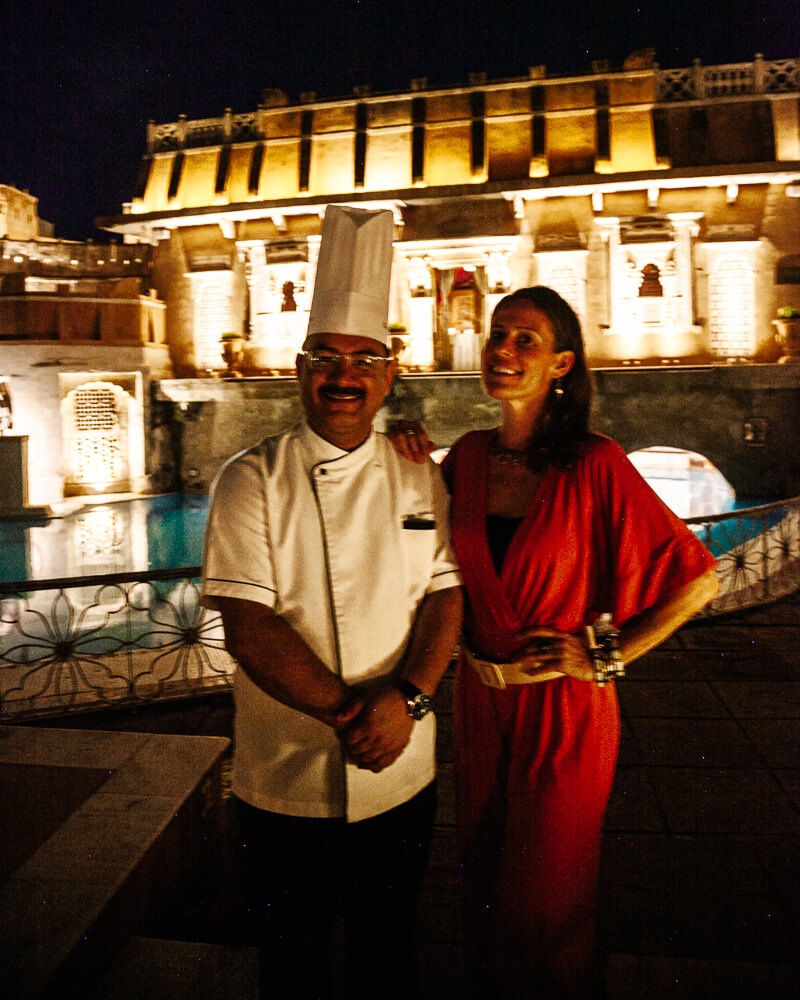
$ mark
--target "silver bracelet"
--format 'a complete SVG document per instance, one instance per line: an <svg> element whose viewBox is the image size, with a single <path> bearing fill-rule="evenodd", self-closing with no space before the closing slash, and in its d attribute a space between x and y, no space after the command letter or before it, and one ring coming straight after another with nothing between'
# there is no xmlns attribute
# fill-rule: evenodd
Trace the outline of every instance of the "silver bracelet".
<svg viewBox="0 0 800 1000"><path fill-rule="evenodd" d="M621 653L619 641L619 631L613 628L606 631L599 638L592 627L588 626L586 631L594 672L594 679L598 686L603 686L611 679L625 677L625 668Z"/></svg>

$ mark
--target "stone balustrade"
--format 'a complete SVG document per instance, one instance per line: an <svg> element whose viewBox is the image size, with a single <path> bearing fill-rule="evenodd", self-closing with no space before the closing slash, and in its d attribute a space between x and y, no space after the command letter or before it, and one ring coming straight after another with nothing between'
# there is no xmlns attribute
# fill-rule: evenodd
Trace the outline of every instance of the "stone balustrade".
<svg viewBox="0 0 800 1000"><path fill-rule="evenodd" d="M656 102L663 103L703 100L731 96L800 92L800 59L766 60L758 53L752 62L705 66L698 60L689 68L663 69L656 64L644 69L596 70L591 77L593 81L618 79L625 75L649 73L654 74ZM177 122L159 123L149 122L147 130L147 145L149 154L187 148L210 147L231 143L268 139L266 123L271 109L260 105L257 111L234 114L228 108L221 117L191 120L182 115ZM498 83L471 81L470 88L484 90L519 85L519 81L505 81ZM541 77L537 74L536 83L545 87L565 84L564 77ZM381 95L353 96L352 101L381 101ZM284 114L287 106L281 105L276 111ZM306 102L301 100L297 106L305 106Z"/></svg>

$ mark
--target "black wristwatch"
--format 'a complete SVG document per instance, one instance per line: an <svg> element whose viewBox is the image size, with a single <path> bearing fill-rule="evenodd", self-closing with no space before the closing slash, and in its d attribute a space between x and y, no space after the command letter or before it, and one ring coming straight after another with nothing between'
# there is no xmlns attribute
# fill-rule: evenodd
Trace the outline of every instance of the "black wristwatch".
<svg viewBox="0 0 800 1000"><path fill-rule="evenodd" d="M415 685L409 681L404 679L400 679L396 682L396 686L406 699L407 711L410 717L415 720L420 720L433 710L431 696L423 692Z"/></svg>

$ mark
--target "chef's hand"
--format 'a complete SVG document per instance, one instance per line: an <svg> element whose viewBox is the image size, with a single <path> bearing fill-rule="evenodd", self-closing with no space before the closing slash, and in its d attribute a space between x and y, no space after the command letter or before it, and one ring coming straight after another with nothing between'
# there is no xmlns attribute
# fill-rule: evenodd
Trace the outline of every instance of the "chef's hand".
<svg viewBox="0 0 800 1000"><path fill-rule="evenodd" d="M332 727L338 733L345 729L348 724L356 717L363 708L364 702L360 693L350 689L348 692L345 702L339 706L336 710L330 712L326 717L322 717L321 720Z"/></svg>
<svg viewBox="0 0 800 1000"><path fill-rule="evenodd" d="M352 761L359 767L376 773L384 769L397 760L409 742L414 722L408 713L406 700L399 690L393 687L384 687L363 694L363 707L356 717L340 732L340 738Z"/></svg>

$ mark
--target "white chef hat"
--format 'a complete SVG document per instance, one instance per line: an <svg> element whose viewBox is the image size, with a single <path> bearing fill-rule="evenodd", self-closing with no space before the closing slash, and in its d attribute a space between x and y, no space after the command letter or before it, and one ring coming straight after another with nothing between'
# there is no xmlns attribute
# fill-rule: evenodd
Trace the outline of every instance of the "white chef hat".
<svg viewBox="0 0 800 1000"><path fill-rule="evenodd" d="M388 345L388 317L393 238L394 230L392 211L386 210L370 211L346 206L329 205L325 213L307 334L331 333L371 338Z"/></svg>

